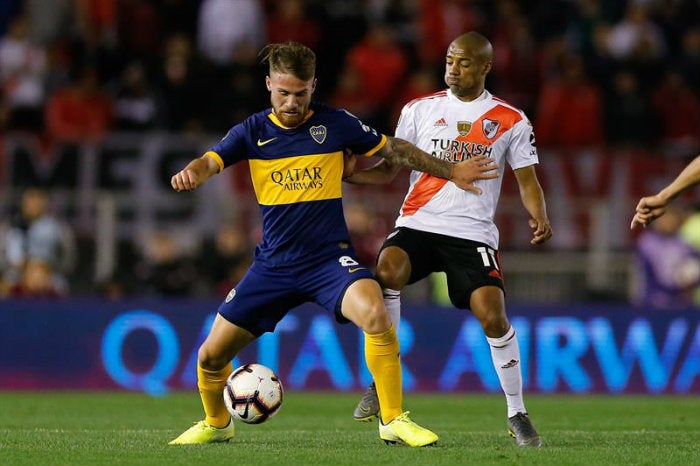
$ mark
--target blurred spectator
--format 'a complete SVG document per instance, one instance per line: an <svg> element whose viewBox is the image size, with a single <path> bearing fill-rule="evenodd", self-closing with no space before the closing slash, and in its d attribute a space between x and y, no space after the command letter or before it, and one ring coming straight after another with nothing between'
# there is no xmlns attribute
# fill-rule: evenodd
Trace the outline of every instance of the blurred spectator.
<svg viewBox="0 0 700 466"><path fill-rule="evenodd" d="M567 30L576 17L576 11L582 9L581 0L570 1L568 0L542 0L531 2L516 2L523 6L522 10L527 16L531 25L532 33L538 42L545 43L556 37L563 37L567 34ZM579 49L568 47L569 51L576 53L580 53ZM619 3L602 0L603 5L607 5ZM569 41L573 38L569 37L566 39Z"/></svg>
<svg viewBox="0 0 700 466"><path fill-rule="evenodd" d="M162 35L161 15L153 1L149 0L119 0L117 5L119 44L124 53L131 60L137 59L147 63L152 62L157 56Z"/></svg>
<svg viewBox="0 0 700 466"><path fill-rule="evenodd" d="M395 128L399 118L403 106L412 100L438 91L445 88L444 80L438 79L432 69L426 67L422 67L410 72L392 102L389 124L390 128Z"/></svg>
<svg viewBox="0 0 700 466"><path fill-rule="evenodd" d="M138 275L138 268L142 263L142 256L133 239L129 239L116 240L116 261L115 266L111 274L107 277L94 284L94 289L98 292L100 296L106 299L114 300L126 297L132 295L145 288Z"/></svg>
<svg viewBox="0 0 700 466"><path fill-rule="evenodd" d="M260 111L269 106L269 95L265 88L255 84L264 81L264 71L259 67L238 64L230 66L227 70L221 70L218 74L220 81L216 88L212 87L209 96L206 100L209 104L206 112L205 123L207 129L219 132L226 132L235 124L244 120L248 115Z"/></svg>
<svg viewBox="0 0 700 466"><path fill-rule="evenodd" d="M340 75L335 89L329 99L329 104L335 107L345 109L362 120L370 121L375 117L378 111L377 104L366 92L358 70L354 68L346 68Z"/></svg>
<svg viewBox="0 0 700 466"><path fill-rule="evenodd" d="M437 65L442 67L445 53L452 39L470 30L482 30L483 20L483 13L477 5L469 0L419 0L417 26L419 33L418 38L419 56L422 63L429 65Z"/></svg>
<svg viewBox="0 0 700 466"><path fill-rule="evenodd" d="M131 62L122 74L122 78L114 102L115 129L140 131L159 128L163 127L162 121L164 117L160 97L149 81L145 70L142 64L137 62Z"/></svg>
<svg viewBox="0 0 700 466"><path fill-rule="evenodd" d="M578 7L574 13L575 17L567 26L567 30L566 34L570 39L574 48L587 60L597 53L596 37L597 31L601 25L608 23L611 18L604 1L600 0L578 0ZM607 49L607 40L605 43Z"/></svg>
<svg viewBox="0 0 700 466"><path fill-rule="evenodd" d="M653 95L653 103L655 112L658 117L660 128L660 141L667 155L687 156L697 153L700 148L700 102L698 97L686 83L682 74L674 70L667 70L663 76L663 80Z"/></svg>
<svg viewBox="0 0 700 466"><path fill-rule="evenodd" d="M27 188L22 195L19 211L7 228L3 243L4 256L2 260L5 280L12 286L18 285L24 277L32 281L43 273L49 273L52 288L58 293L65 294L69 289L69 275L73 270L76 258L76 244L73 232L67 225L56 218L49 212L48 195L44 190L37 188ZM28 270L26 265L33 261L39 261L32 263L32 268ZM20 286L33 286L26 283Z"/></svg>
<svg viewBox="0 0 700 466"><path fill-rule="evenodd" d="M700 254L679 236L679 230L686 216L683 211L675 206L669 206L665 214L657 219L639 235L637 246L637 255L639 263L638 274L639 281L634 298L636 304L653 308L666 309L687 307L693 304L693 291L700 282Z"/></svg>
<svg viewBox="0 0 700 466"><path fill-rule="evenodd" d="M45 80L47 68L46 53L44 49L31 43L28 34L28 26L25 17L18 17L12 21L7 35L0 39L0 85L6 97L6 102L10 109L10 128L36 131L43 128L42 109L45 98Z"/></svg>
<svg viewBox="0 0 700 466"><path fill-rule="evenodd" d="M498 22L492 40L494 55L493 72L489 75L492 82L492 88L497 96L520 108L527 114L533 114L536 93L539 87L538 48L532 35L526 18L520 14L514 6L510 10L504 9L505 5L514 5L514 1L499 3L502 14L507 15L504 19Z"/></svg>
<svg viewBox="0 0 700 466"><path fill-rule="evenodd" d="M175 238L167 232L161 231L155 233L148 241L145 248L142 261L134 267L137 278L141 281L146 293L164 296L185 296L195 291L198 276L198 272L194 261L181 251Z"/></svg>
<svg viewBox="0 0 700 466"><path fill-rule="evenodd" d="M694 27L685 32L682 37L682 48L679 59L677 61L677 66L682 72L686 82L692 87L696 95L700 95L700 27Z"/></svg>
<svg viewBox="0 0 700 466"><path fill-rule="evenodd" d="M163 25L163 36L167 37L178 34L193 38L196 36L198 13L201 1L183 0L157 0L158 13L162 17Z"/></svg>
<svg viewBox="0 0 700 466"><path fill-rule="evenodd" d="M59 41L75 33L76 9L76 0L23 0L23 9L26 15L29 26L30 37L33 42L44 47L49 47Z"/></svg>
<svg viewBox="0 0 700 466"><path fill-rule="evenodd" d="M211 71L201 83L205 86L203 101L205 110L202 115L205 127L208 131L222 132L241 120L241 116L261 110L257 105L260 92L252 86L252 81L260 68L257 62L257 55L265 42L265 18L261 0L204 0L200 6L197 41L200 54L211 66Z"/></svg>
<svg viewBox="0 0 700 466"><path fill-rule="evenodd" d="M25 263L19 280L9 288L9 296L15 298L25 298L29 297L38 298L56 298L62 296L62 292L56 283L50 266L47 262L37 259L31 259Z"/></svg>
<svg viewBox="0 0 700 466"><path fill-rule="evenodd" d="M235 55L240 54L242 49L254 49L253 58L264 43L265 37L265 31L263 11L259 0L204 0L201 4L199 14L198 37L198 48L206 59L219 66L226 66L233 62Z"/></svg>
<svg viewBox="0 0 700 466"><path fill-rule="evenodd" d="M204 241L200 256L200 267L202 274L206 276L208 286L219 296L224 296L240 281L252 262L254 246L250 240L244 228L234 224L226 224L219 228L215 237Z"/></svg>
<svg viewBox="0 0 700 466"><path fill-rule="evenodd" d="M77 24L80 36L87 44L90 50L103 46L111 47L116 45L119 39L118 32L118 4L119 0L75 0L74 5L76 10Z"/></svg>
<svg viewBox="0 0 700 466"><path fill-rule="evenodd" d="M419 10L419 6L417 0L379 0L377 1L369 1L367 5L367 16L371 23L383 23L393 30L397 41L407 49L411 49L412 53L416 53L418 44L418 31L416 27L416 20Z"/></svg>
<svg viewBox="0 0 700 466"><path fill-rule="evenodd" d="M48 45L46 49L47 57L47 69L45 83L45 97L47 98L57 90L70 84L71 76L71 69L73 58L68 44L64 41L58 41L55 43ZM42 112L42 125L44 122L44 116Z"/></svg>
<svg viewBox="0 0 700 466"><path fill-rule="evenodd" d="M316 3L319 5L321 34L322 39L316 51L317 55L317 74L318 82L316 92L316 98L325 97L333 92L340 73L344 70L347 51L364 37L367 29L367 17L365 13L366 0L326 0Z"/></svg>
<svg viewBox="0 0 700 466"><path fill-rule="evenodd" d="M607 140L611 145L621 148L648 148L654 139L655 127L656 127L650 103L640 90L636 75L628 70L620 70L615 74L611 94L605 99L606 107L605 127L607 134Z"/></svg>
<svg viewBox="0 0 700 466"><path fill-rule="evenodd" d="M624 18L612 27L607 45L613 57L621 61L633 59L641 54L648 54L655 58L661 58L666 52L666 42L660 28L649 19L649 6L647 2L629 1L626 5Z"/></svg>
<svg viewBox="0 0 700 466"><path fill-rule="evenodd" d="M161 63L159 87L163 95L167 128L174 131L199 131L203 130L203 109L206 104L205 96L207 87L201 78L206 75L206 65L202 63L194 52L190 38L183 34L179 33L167 38Z"/></svg>
<svg viewBox="0 0 700 466"><path fill-rule="evenodd" d="M50 97L45 109L46 124L49 135L57 141L76 142L82 142L102 137L110 128L113 116L112 101L108 94L101 90L99 83L96 69L89 66L81 70L78 79L68 86L58 90Z"/></svg>
<svg viewBox="0 0 700 466"><path fill-rule="evenodd" d="M540 48L537 68L539 68L540 79L544 82L550 80L560 79L563 73L562 68L564 62L567 56L571 54L565 37L561 36L555 36L540 44Z"/></svg>
<svg viewBox="0 0 700 466"><path fill-rule="evenodd" d="M119 34L119 0L74 0L76 15L76 32L68 39L70 44L71 70L79 70L89 67L94 67L98 75L103 79L119 76L127 60L132 60L133 56L127 57L126 46Z"/></svg>
<svg viewBox="0 0 700 466"><path fill-rule="evenodd" d="M561 79L549 79L544 82L537 106L536 125L538 143L542 146L574 147L597 146L604 142L603 125L603 104L601 94L598 86L587 78L581 57L574 55L569 55L563 58Z"/></svg>
<svg viewBox="0 0 700 466"><path fill-rule="evenodd" d="M621 21L611 27L608 39L607 46L612 57L620 63L633 69L640 83L641 88L645 91L654 85L658 74L659 67L664 65L664 60L667 53L667 44L661 30L649 17L649 5L645 2L631 1L626 4L625 14Z"/></svg>
<svg viewBox="0 0 700 466"><path fill-rule="evenodd" d="M360 43L350 49L347 56L347 67L357 72L360 79L361 86L370 100L376 103L378 109L384 110L389 103L393 92L404 76L408 68L408 63L403 51L396 41L391 30L382 25L373 25ZM378 129L387 128L388 115L379 115L379 122L371 119L367 122Z"/></svg>
<svg viewBox="0 0 700 466"><path fill-rule="evenodd" d="M606 24L597 24L592 31L592 53L586 59L590 78L597 83L601 90L608 93L612 92L614 78L613 77L620 65L615 58L613 58L607 46L609 40L610 26ZM641 91L641 84L637 78L638 86ZM629 68L630 72L634 73L633 69Z"/></svg>
<svg viewBox="0 0 700 466"><path fill-rule="evenodd" d="M304 0L278 0L272 4L272 11L266 18L267 43L278 43L290 41L299 42L314 50L316 49L320 38L320 29L315 18L305 11Z"/></svg>

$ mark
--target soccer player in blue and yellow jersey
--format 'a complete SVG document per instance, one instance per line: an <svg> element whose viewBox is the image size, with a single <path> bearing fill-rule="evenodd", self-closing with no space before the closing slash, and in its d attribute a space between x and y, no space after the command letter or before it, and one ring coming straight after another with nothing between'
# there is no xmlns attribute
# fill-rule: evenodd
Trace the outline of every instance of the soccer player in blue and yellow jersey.
<svg viewBox="0 0 700 466"><path fill-rule="evenodd" d="M263 238L256 248L255 259L250 269L221 305L209 334L198 351L198 386L206 417L171 442L175 444L194 444L227 441L234 436L234 427L224 404L222 394L233 357L245 346L264 333L274 331L276 325L290 309L305 302L315 302L334 314L339 322L353 322L364 331L366 363L374 379L381 409L380 438L389 443L397 442L417 447L433 444L439 439L436 434L414 423L402 409L401 366L397 336L383 303L381 290L372 274L356 261L343 215L341 186L346 152L381 156L396 164L451 180L464 189L477 190L471 183L476 180L494 178L497 166L486 156L455 164L432 157L406 141L379 134L347 112L311 103L315 85L315 55L308 47L294 43L267 45L261 53L269 68L266 85L271 94L272 108L255 114L233 127L221 141L172 177L172 186L177 192L198 188L210 177L241 160L248 160L254 188L263 215Z"/></svg>

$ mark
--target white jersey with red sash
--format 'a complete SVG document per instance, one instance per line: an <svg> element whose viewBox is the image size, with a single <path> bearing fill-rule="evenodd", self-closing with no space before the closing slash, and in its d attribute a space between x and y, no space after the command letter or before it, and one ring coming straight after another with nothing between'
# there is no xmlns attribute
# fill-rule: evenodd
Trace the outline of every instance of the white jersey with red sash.
<svg viewBox="0 0 700 466"><path fill-rule="evenodd" d="M410 101L404 107L394 136L407 140L436 157L455 163L477 155L484 154L494 158L499 165L500 178L474 182L483 191L481 195L462 190L452 182L413 170L410 176L410 187L402 205L396 225L485 243L494 248L498 249L498 230L493 220L500 193L504 168L507 163L514 170L538 163L538 158L532 125L522 111L484 91L482 95L470 102L460 101L449 89Z"/></svg>

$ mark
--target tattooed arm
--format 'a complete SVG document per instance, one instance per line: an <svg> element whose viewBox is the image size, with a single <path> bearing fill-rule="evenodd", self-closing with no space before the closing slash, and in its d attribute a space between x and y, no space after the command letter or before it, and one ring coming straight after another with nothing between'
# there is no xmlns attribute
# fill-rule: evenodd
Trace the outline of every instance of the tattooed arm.
<svg viewBox="0 0 700 466"><path fill-rule="evenodd" d="M476 180L497 178L499 175L497 171L498 165L493 163L493 159L482 156L471 158L459 163L455 164L433 157L409 142L399 138L388 137L387 143L377 152L378 156L383 157L391 167L404 167L419 171L450 180L463 189L480 195L482 190L472 184ZM346 181L353 183L362 184L363 178L361 171L347 177ZM376 166L368 169L373 170Z"/></svg>

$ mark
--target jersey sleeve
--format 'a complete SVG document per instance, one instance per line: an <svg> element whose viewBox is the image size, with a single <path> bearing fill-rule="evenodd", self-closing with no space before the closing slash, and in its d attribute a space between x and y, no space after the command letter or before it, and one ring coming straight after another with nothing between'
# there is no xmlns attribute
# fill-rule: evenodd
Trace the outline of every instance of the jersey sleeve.
<svg viewBox="0 0 700 466"><path fill-rule="evenodd" d="M341 131L345 147L349 148L354 154L363 154L367 156L373 155L385 145L387 140L386 136L378 132L369 126L363 123L357 117L342 109L339 113Z"/></svg>
<svg viewBox="0 0 700 466"><path fill-rule="evenodd" d="M415 121L416 121L415 114L415 106L404 105L399 118L395 132L395 136L415 144L417 143L417 131Z"/></svg>
<svg viewBox="0 0 700 466"><path fill-rule="evenodd" d="M533 165L538 163L538 154L535 142L535 138L533 126L524 115L523 118L513 126L510 144L506 159L513 170Z"/></svg>
<svg viewBox="0 0 700 466"><path fill-rule="evenodd" d="M212 157L212 153L216 154L221 160L217 160L223 168L230 166L241 160L246 159L247 152L245 121L231 128L221 141L210 148L206 153Z"/></svg>

